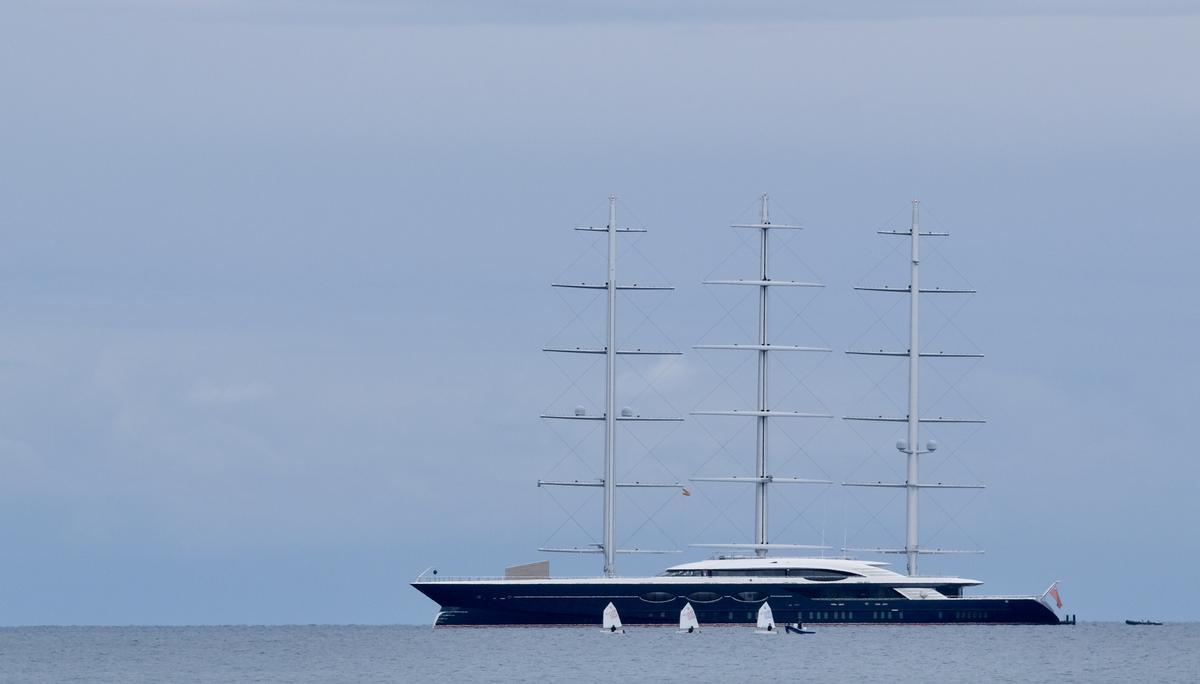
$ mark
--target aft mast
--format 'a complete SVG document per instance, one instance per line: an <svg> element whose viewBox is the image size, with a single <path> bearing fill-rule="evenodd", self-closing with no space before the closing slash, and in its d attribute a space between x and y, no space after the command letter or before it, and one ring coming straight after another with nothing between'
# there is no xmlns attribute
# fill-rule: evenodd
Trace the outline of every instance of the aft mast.
<svg viewBox="0 0 1200 684"><path fill-rule="evenodd" d="M769 406L767 402L768 342L767 314L768 298L769 232L769 196L764 193L761 198L760 221L760 267L759 306L757 368L757 385L756 454L755 513L754 544L764 546L755 550L758 556L766 556L767 532L768 481L767 456L768 421L767 413Z"/></svg>
<svg viewBox="0 0 1200 684"><path fill-rule="evenodd" d="M757 384L755 410L694 410L693 415L754 416L756 423L755 476L749 478L742 476L716 477L696 477L690 479L701 482L753 482L755 486L754 539L752 544L696 544L692 546L718 548L752 548L758 557L764 557L771 548L806 549L828 548L823 546L771 544L769 540L768 527L768 485L775 483L810 483L831 484L826 480L775 477L771 473L768 462L769 419L775 417L807 417L832 418L829 414L805 413L794 411L773 411L770 406L768 392L769 354L774 351L810 351L829 352L827 348L775 345L769 341L768 314L769 288L779 286L806 287L824 287L819 283L772 280L769 273L770 230L801 230L802 226L772 223L770 219L768 194L760 196L760 215L758 224L733 224L732 228L757 230L759 234L759 267L757 280L709 280L704 284L723 285L745 285L758 287L758 321L757 340L752 345L734 344L697 345L695 349L755 350L757 358Z"/></svg>
<svg viewBox="0 0 1200 684"><path fill-rule="evenodd" d="M907 415L903 418L879 416L846 416L847 420L890 422L905 422L907 426L907 439L897 442L897 449L906 455L906 479L903 484L875 483L843 483L848 486L883 487L903 487L906 491L906 520L905 545L903 549L854 549L886 553L903 553L906 557L906 569L909 576L917 576L919 554L982 553L977 551L957 551L921 548L919 544L919 493L922 488L983 489L977 485L924 484L920 482L919 471L920 456L938 448L935 441L928 442L923 451L920 447L920 424L924 422L945 423L983 423L983 420L936 417L921 418L919 407L919 374L921 357L963 358L980 358L983 354L963 353L920 353L919 326L919 311L920 295L924 293L957 294L973 294L975 290L938 288L920 289L920 236L949 236L944 232L921 232L919 218L920 200L913 200L910 229L906 231L882 230L878 234L897 236L908 236L910 240L910 284L908 288L880 287L855 287L856 290L884 292L907 292L909 296L909 349L903 352L875 351L846 351L847 354L882 356L905 356L908 360L908 396Z"/></svg>
<svg viewBox="0 0 1200 684"><path fill-rule="evenodd" d="M617 227L617 196L609 195L608 222L604 228L578 227L577 231L606 233L607 249L607 276L604 284L574 283L555 283L551 286L578 289L604 290L606 294L606 333L604 349L566 348L545 348L545 352L581 354L604 353L606 362L604 416L589 416L581 407L570 415L546 414L541 418L581 420L603 420L605 424L603 476L599 481L539 481L538 486L568 486L601 487L603 491L602 532L600 543L583 547L538 549L546 552L603 553L603 573L605 577L616 577L615 554L620 553L672 553L667 551L618 548L616 538L616 489L621 487L682 488L681 484L619 483L616 478L616 422L621 421L682 421L676 417L644 417L624 408L619 415L616 408L617 396L616 369L617 355L680 355L677 351L618 350L616 342L618 290L673 290L673 287L617 283L617 239L619 233L646 233L646 229Z"/></svg>
<svg viewBox="0 0 1200 684"><path fill-rule="evenodd" d="M602 533L604 558L603 573L607 578L616 575L614 534L615 518L615 437L616 415L615 405L616 341L616 275L617 241L616 196L609 195L609 218L607 228L607 278L606 287L607 299L605 399L605 417L603 496L603 524Z"/></svg>
<svg viewBox="0 0 1200 684"><path fill-rule="evenodd" d="M913 200L912 205L912 215L910 231L911 254L910 269L910 336L908 354L909 377L908 384L907 437L906 492L906 539L905 548L907 573L911 576L917 573L918 541L919 530L918 521L919 489L913 485L918 482L919 462L919 332L919 200Z"/></svg>

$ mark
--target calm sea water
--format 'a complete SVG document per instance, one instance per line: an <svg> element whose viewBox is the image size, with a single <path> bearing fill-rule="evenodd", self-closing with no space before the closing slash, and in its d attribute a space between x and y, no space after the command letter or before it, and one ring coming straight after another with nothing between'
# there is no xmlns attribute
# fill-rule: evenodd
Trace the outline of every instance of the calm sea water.
<svg viewBox="0 0 1200 684"><path fill-rule="evenodd" d="M1075 626L816 626L817 635L759 636L751 628L713 627L692 636L662 628L632 628L623 636L606 635L599 629L562 628L441 629L401 626L188 627L49 627L0 629L0 682L224 682L627 681L705 681L778 680L841 681L1200 682L1200 623L1139 627L1107 623L1088 623Z"/></svg>

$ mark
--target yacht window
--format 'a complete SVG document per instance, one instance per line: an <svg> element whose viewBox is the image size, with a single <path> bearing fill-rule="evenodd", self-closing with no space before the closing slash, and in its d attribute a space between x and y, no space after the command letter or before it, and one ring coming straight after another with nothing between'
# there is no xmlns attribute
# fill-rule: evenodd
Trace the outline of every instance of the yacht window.
<svg viewBox="0 0 1200 684"><path fill-rule="evenodd" d="M768 597L763 592L748 591L746 592L740 592L734 596L735 600L746 602L757 602L765 600Z"/></svg>
<svg viewBox="0 0 1200 684"><path fill-rule="evenodd" d="M660 603L672 601L676 598L674 593L656 591L644 593L640 598L644 601L654 603Z"/></svg>
<svg viewBox="0 0 1200 684"><path fill-rule="evenodd" d="M801 578L813 581L836 581L851 577L859 576L852 573L834 570L802 568L798 569L794 568L787 571L787 576Z"/></svg>
<svg viewBox="0 0 1200 684"><path fill-rule="evenodd" d="M758 577L782 577L786 576L786 570L781 568L769 568L767 569L719 569L711 571L712 576Z"/></svg>

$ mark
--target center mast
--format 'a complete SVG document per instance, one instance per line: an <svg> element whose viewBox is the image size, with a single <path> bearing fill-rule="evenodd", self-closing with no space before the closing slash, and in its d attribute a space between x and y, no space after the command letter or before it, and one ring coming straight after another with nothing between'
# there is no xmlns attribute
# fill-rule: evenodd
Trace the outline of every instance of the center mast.
<svg viewBox="0 0 1200 684"><path fill-rule="evenodd" d="M777 230L802 230L803 226L772 223L770 217L769 195L763 194L760 198L759 223L733 223L731 228L757 230L759 237L759 266L757 278L743 279L707 280L703 284L725 286L749 286L758 288L758 315L757 338L753 343L711 344L695 345L694 349L752 351L757 355L757 381L756 404L753 409L702 409L691 411L693 415L752 417L756 422L755 471L753 476L715 476L690 478L696 482L722 482L753 483L755 491L754 516L754 540L749 543L693 544L694 548L705 548L753 550L756 556L765 557L770 550L823 550L830 546L772 543L769 536L769 510L768 487L772 484L833 484L829 480L775 476L771 470L769 460L769 420L776 418L832 418L832 414L772 409L769 399L768 387L770 354L774 352L830 352L830 348L775 344L770 341L768 321L769 290L776 287L822 288L822 283L773 279L770 274L770 232Z"/></svg>

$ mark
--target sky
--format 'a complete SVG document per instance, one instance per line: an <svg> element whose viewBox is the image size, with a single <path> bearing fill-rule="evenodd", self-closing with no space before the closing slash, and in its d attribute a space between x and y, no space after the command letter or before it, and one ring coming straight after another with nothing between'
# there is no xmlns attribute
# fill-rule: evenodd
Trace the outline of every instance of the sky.
<svg viewBox="0 0 1200 684"><path fill-rule="evenodd" d="M549 557L555 575L598 574L599 557L539 554L538 547L586 545L599 537L598 494L536 487L537 480L597 477L602 447L595 429L538 420L541 413L602 406L600 366L540 350L602 341L603 303L592 294L552 290L551 281L604 279L602 246L572 226L604 224L608 194L618 195L618 220L650 229L621 243L621 277L675 285L674 292L621 296L620 344L679 349L683 356L621 363L619 402L647 415L742 407L753 399L753 363L692 345L750 341L754 299L700 281L753 275L756 246L728 224L755 219L758 195L770 193L773 218L806 226L776 242L772 273L827 286L772 298L772 334L782 344L828 346L832 352L779 359L770 384L777 408L830 412L836 419L778 423L771 457L780 474L848 481L902 478L896 426L863 426L841 416L904 411L903 363L845 356L846 349L906 347L904 301L851 288L905 282L904 245L874 231L907 226L911 199L921 198L922 225L952 233L926 242L923 283L977 288L978 295L927 300L921 319L926 348L985 353L983 360L925 363L922 411L987 418L986 425L926 431L942 445L922 468L938 481L987 484L985 491L934 493L922 499L922 544L987 554L922 558L921 570L982 579L987 593L1039 594L1055 579L1079 619L1200 620L1200 592L1187 569L1198 563L1195 437L1200 240L1193 198L1200 151L1200 15L1186 2L852 2L514 2L96 0L13 1L0 6L0 604L0 624L430 623L437 607L406 584L428 567L450 575L501 575L504 566ZM681 550L677 555L620 557L622 574L648 573L707 554L689 543L749 541L753 494L734 485L694 484L690 498L668 490L620 496L617 533L622 545ZM772 540L873 548L903 544L903 501L891 494L837 486L772 489ZM619 432L621 477L685 482L689 477L748 473L754 436L734 419L689 416L686 422Z"/></svg>

